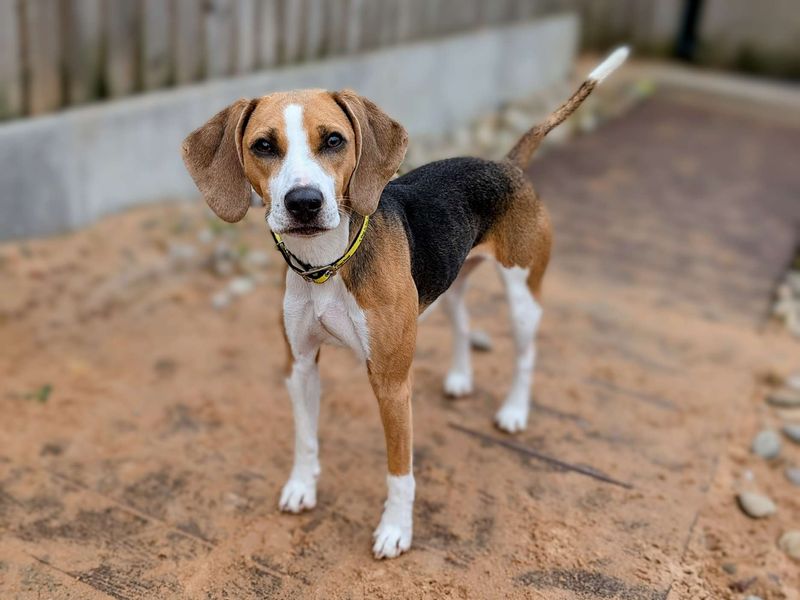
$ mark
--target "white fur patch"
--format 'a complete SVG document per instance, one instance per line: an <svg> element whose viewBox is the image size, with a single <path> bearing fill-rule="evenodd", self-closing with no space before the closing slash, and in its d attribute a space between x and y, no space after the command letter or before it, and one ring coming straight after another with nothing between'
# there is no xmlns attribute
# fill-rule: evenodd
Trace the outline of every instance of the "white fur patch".
<svg viewBox="0 0 800 600"><path fill-rule="evenodd" d="M387 475L387 483L388 493L380 523L373 534L373 553L376 558L395 558L410 548L413 534L413 508L415 493L415 482L413 474L399 476Z"/></svg>
<svg viewBox="0 0 800 600"><path fill-rule="evenodd" d="M511 388L502 406L495 417L495 422L500 429L512 433L523 430L527 424L530 400L530 394L536 357L535 338L542 315L542 310L530 291L527 282L529 270L518 267L506 268L498 265L498 269L505 284L508 299L515 345L515 369Z"/></svg>
<svg viewBox="0 0 800 600"><path fill-rule="evenodd" d="M589 74L587 79L600 83L606 78L615 70L624 63L630 53L629 47L623 46L616 49L599 65Z"/></svg>
<svg viewBox="0 0 800 600"><path fill-rule="evenodd" d="M304 510L313 508L316 504L316 481L320 472L318 457L318 440L317 436L320 396L320 385L318 369L314 354L308 353L298 357L294 362L291 375L286 381L293 405L293 411L295 427L295 442L294 465L289 479L283 488L279 504L280 509L287 512L298 513Z"/></svg>
<svg viewBox="0 0 800 600"><path fill-rule="evenodd" d="M307 132L303 124L303 107L292 103L285 108L283 113L288 146L280 169L269 181L270 196L272 200L270 213L267 220L271 230L281 233L292 225L291 218L285 206L284 200L287 193L292 189L299 186L309 186L318 188L322 192L323 201L318 224L324 228L336 228L341 222L336 199L335 180L314 158L309 145Z"/></svg>

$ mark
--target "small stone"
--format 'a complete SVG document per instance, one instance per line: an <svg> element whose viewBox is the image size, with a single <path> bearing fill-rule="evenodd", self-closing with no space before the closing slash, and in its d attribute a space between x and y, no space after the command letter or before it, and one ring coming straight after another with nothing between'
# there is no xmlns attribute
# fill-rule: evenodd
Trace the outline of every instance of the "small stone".
<svg viewBox="0 0 800 600"><path fill-rule="evenodd" d="M800 444L800 424L787 424L783 426L782 432L794 443Z"/></svg>
<svg viewBox="0 0 800 600"><path fill-rule="evenodd" d="M757 434L753 440L751 448L754 453L762 458L769 459L775 458L779 455L781 448L781 440L779 434L773 430L763 430Z"/></svg>
<svg viewBox="0 0 800 600"><path fill-rule="evenodd" d="M800 392L800 373L795 373L788 377L785 381L786 387L790 389L795 391Z"/></svg>
<svg viewBox="0 0 800 600"><path fill-rule="evenodd" d="M753 492L742 492L737 495L737 499L741 509L749 516L753 518L761 518L769 516L776 512L777 508L771 499L763 495Z"/></svg>
<svg viewBox="0 0 800 600"><path fill-rule="evenodd" d="M270 257L268 253L262 250L252 250L246 254L243 260L246 265L253 268L262 269L268 266L270 262Z"/></svg>
<svg viewBox="0 0 800 600"><path fill-rule="evenodd" d="M231 301L231 297L230 293L226 290L221 290L213 295L211 298L211 304L214 309L221 310L225 308L229 305Z"/></svg>
<svg viewBox="0 0 800 600"><path fill-rule="evenodd" d="M791 408L800 407L800 391L785 389L771 394L767 399L768 404L776 407Z"/></svg>
<svg viewBox="0 0 800 600"><path fill-rule="evenodd" d="M800 467L790 467L792 466L786 468L784 472L785 476L792 484L796 486L800 486Z"/></svg>
<svg viewBox="0 0 800 600"><path fill-rule="evenodd" d="M189 244L174 242L169 244L168 253L169 259L173 266L178 267L184 267L191 264L197 255L197 250L193 245Z"/></svg>
<svg viewBox="0 0 800 600"><path fill-rule="evenodd" d="M721 564L721 568L727 573L731 575L735 575L737 572L737 568L736 564L728 562Z"/></svg>
<svg viewBox="0 0 800 600"><path fill-rule="evenodd" d="M201 230L197 234L197 238L199 242L203 244L207 244L213 241L214 235L210 229L206 228Z"/></svg>
<svg viewBox="0 0 800 600"><path fill-rule="evenodd" d="M758 596L752 595L747 595L744 600L762 600L762 598Z"/></svg>
<svg viewBox="0 0 800 600"><path fill-rule="evenodd" d="M780 539L778 545L787 555L796 560L800 560L800 530L791 530L783 534Z"/></svg>
<svg viewBox="0 0 800 600"><path fill-rule="evenodd" d="M488 352L492 350L492 341L488 333L482 330L474 330L470 332L470 344L472 349L481 352Z"/></svg>
<svg viewBox="0 0 800 600"><path fill-rule="evenodd" d="M236 277L229 282L228 287L228 291L235 296L243 296L253 291L255 287L254 281L248 277Z"/></svg>

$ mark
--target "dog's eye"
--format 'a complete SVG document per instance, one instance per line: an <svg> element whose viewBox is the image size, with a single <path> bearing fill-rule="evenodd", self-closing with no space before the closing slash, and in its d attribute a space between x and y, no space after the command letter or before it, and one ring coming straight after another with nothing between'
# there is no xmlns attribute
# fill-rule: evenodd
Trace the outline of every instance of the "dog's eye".
<svg viewBox="0 0 800 600"><path fill-rule="evenodd" d="M344 140L340 134L336 133L330 133L325 140L325 147L332 149L336 148L342 145Z"/></svg>
<svg viewBox="0 0 800 600"><path fill-rule="evenodd" d="M273 145L265 138L258 138L251 146L251 150L257 154L264 155L271 155L274 151Z"/></svg>

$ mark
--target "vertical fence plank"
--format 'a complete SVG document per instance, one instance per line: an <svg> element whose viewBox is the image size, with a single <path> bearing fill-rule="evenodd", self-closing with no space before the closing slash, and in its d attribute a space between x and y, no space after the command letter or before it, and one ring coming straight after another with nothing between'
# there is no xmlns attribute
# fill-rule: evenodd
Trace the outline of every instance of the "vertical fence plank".
<svg viewBox="0 0 800 600"><path fill-rule="evenodd" d="M104 2L106 13L106 27L105 44L106 52L105 77L109 95L113 97L118 97L128 95L136 91L139 86L138 68L140 19L139 3L135 0L115 0L111 2Z"/></svg>
<svg viewBox="0 0 800 600"><path fill-rule="evenodd" d="M323 7L324 11L325 29L326 33L324 45L324 51L326 55L337 55L345 52L347 29L347 0L326 0Z"/></svg>
<svg viewBox="0 0 800 600"><path fill-rule="evenodd" d="M18 116L23 112L22 66L21 43L19 32L20 20L18 0L7 0L0 3L0 119Z"/></svg>
<svg viewBox="0 0 800 600"><path fill-rule="evenodd" d="M349 0L347 8L347 31L345 48L348 53L356 53L362 46L362 29L364 21L364 10L365 0Z"/></svg>
<svg viewBox="0 0 800 600"><path fill-rule="evenodd" d="M303 18L304 2L301 0L282 0L281 7L282 39L281 37L281 62L286 63L295 63L301 59L303 35Z"/></svg>
<svg viewBox="0 0 800 600"><path fill-rule="evenodd" d="M279 59L280 37L280 18L278 0L259 0L257 6L257 17L258 23L256 44L257 52L257 63L260 68L267 68L276 65Z"/></svg>
<svg viewBox="0 0 800 600"><path fill-rule="evenodd" d="M164 0L142 0L142 38L141 49L142 81L144 89L149 90L165 87L173 80L173 70L171 62L173 47L171 41L172 21L173 13L170 3Z"/></svg>
<svg viewBox="0 0 800 600"><path fill-rule="evenodd" d="M102 95L102 23L101 0L66 0L63 4L63 36L64 75L66 82L66 102L72 105L84 103Z"/></svg>
<svg viewBox="0 0 800 600"><path fill-rule="evenodd" d="M241 74L253 71L257 63L257 35L258 29L257 6L257 0L238 0L236 7L236 35L238 39L236 61L236 72Z"/></svg>
<svg viewBox="0 0 800 600"><path fill-rule="evenodd" d="M57 109L62 103L61 57L59 5L51 0L27 0L23 6L24 26L24 45L26 60L28 91L28 113L36 115Z"/></svg>
<svg viewBox="0 0 800 600"><path fill-rule="evenodd" d="M194 82L202 78L203 72L205 49L203 30L203 19L202 4L197 0L175 0L174 43L173 47L175 80L179 84Z"/></svg>
<svg viewBox="0 0 800 600"><path fill-rule="evenodd" d="M328 0L305 0L305 14L303 19L304 27L303 37L304 46L302 54L303 59L308 60L319 58L322 54L324 46L325 27L324 16L324 3Z"/></svg>
<svg viewBox="0 0 800 600"><path fill-rule="evenodd" d="M237 49L235 30L236 23L235 14L235 8L233 0L207 0L206 5L205 25L206 51L206 77L211 78L228 76L233 73Z"/></svg>
<svg viewBox="0 0 800 600"><path fill-rule="evenodd" d="M416 26L416 20L414 12L417 5L413 0L397 0L396 27L396 40L401 43L414 39Z"/></svg>

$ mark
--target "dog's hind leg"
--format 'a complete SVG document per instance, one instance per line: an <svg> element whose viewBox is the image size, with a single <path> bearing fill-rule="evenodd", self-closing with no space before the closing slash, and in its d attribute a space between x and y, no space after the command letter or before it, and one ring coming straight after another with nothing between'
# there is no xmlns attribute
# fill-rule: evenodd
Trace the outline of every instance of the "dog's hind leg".
<svg viewBox="0 0 800 600"><path fill-rule="evenodd" d="M463 396L472 392L472 374L470 352L471 344L468 314L465 301L465 295L467 288L467 279L476 266L483 261L483 256L477 254L467 259L461 269L455 281L443 296L442 300L443 306L451 322L453 331L452 346L453 350L452 363L444 382L444 390L447 395L455 397Z"/></svg>
<svg viewBox="0 0 800 600"><path fill-rule="evenodd" d="M529 412L530 394L536 357L535 338L542 315L542 309L533 293L539 287L540 273L531 273L531 269L518 267L507 268L498 264L498 270L505 285L509 304L515 349L514 375L511 388L502 406L495 416L495 423L501 429L510 433L521 431L526 427Z"/></svg>

